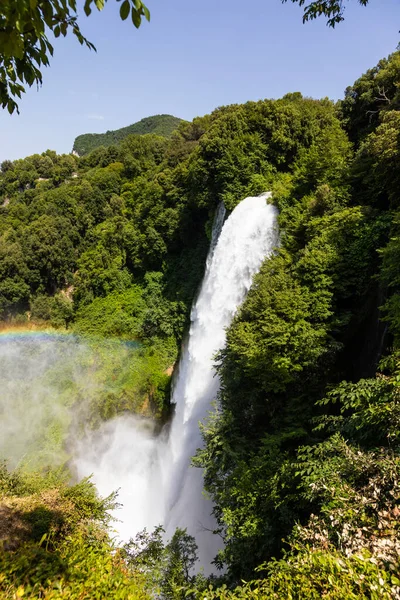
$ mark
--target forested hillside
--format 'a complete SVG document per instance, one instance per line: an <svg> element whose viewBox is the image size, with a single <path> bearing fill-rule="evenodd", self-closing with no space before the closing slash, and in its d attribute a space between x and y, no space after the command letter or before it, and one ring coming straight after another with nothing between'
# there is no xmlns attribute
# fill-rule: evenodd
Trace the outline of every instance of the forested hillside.
<svg viewBox="0 0 400 600"><path fill-rule="evenodd" d="M400 598L400 391L400 237L400 112L399 107L400 51L375 66L347 89L343 101L315 100L293 93L281 98L224 107L180 126L170 137L130 135L117 144L99 147L83 157L48 152L0 165L0 312L4 323L49 324L85 335L134 341L139 345L146 376L133 390L138 400L151 395L154 415L168 417L170 366L176 362L189 318L190 308L202 277L215 210L222 200L229 212L245 197L272 189L272 202L279 208L280 246L265 263L227 333L227 343L215 360L222 384L214 411L202 426L205 445L193 461L205 471L206 488L214 501L218 527L225 544L215 563L225 568L220 579L192 575L195 543L180 530L165 547L159 530L145 533L116 552L105 529L107 502L100 501L88 481L68 488L68 469L32 475L4 469L0 475L0 512L8 517L2 536L0 589L5 597L56 598L107 597L218 598L381 599ZM112 415L128 408L115 402ZM27 568L36 556L38 569Z"/></svg>
<svg viewBox="0 0 400 600"><path fill-rule="evenodd" d="M134 124L112 131L108 131L102 134L82 134L75 139L73 146L73 151L82 156L101 146L107 147L120 142L129 135L139 135L152 134L164 137L170 137L173 131L177 129L182 120L176 117L169 115L154 115L156 116L147 117Z"/></svg>

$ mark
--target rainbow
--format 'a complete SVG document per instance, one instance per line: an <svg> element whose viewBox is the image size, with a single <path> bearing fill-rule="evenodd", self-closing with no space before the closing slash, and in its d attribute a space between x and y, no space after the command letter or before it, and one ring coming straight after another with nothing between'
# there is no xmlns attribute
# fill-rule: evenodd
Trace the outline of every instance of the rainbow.
<svg viewBox="0 0 400 600"><path fill-rule="evenodd" d="M69 338L76 339L76 335L69 331L65 330L58 330L48 327L41 328L37 326L17 325L11 325L4 323L0 325L0 343L30 339L40 342L47 342Z"/></svg>
<svg viewBox="0 0 400 600"><path fill-rule="evenodd" d="M28 324L15 325L2 322L0 325L0 344L12 341L16 342L21 341L44 342L67 341L77 343L77 342L92 343L105 343L118 345L133 349L137 349L141 346L140 342L136 340L126 340L115 337L106 338L94 335L79 334L71 330L60 329L56 329L49 326L41 326L34 324Z"/></svg>

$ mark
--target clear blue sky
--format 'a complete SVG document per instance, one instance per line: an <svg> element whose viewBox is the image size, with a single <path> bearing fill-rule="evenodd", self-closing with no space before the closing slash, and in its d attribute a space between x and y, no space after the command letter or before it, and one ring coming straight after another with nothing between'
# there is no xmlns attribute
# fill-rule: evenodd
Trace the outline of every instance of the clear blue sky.
<svg viewBox="0 0 400 600"><path fill-rule="evenodd" d="M43 86L38 90L32 88L20 103L21 115L10 115L0 109L1 144L0 160L18 158L50 148L60 152L71 152L74 137L82 133L106 131L128 125L146 116L162 113L169 113L188 120L211 111L218 106L263 98L277 98L290 91L300 91L306 96L341 98L345 88L381 58L394 51L400 39L400 0L371 0L365 9L354 0L347 2L345 21L333 30L327 27L324 18L302 25L302 9L296 4L289 3L282 5L280 0L219 0L212 2L193 0L146 0L151 12L151 24L144 23L139 31L128 21L119 20L119 3L109 0L105 11L81 18L81 30L97 47L97 54L80 46L73 36L55 41L55 54L50 67L44 70Z"/></svg>

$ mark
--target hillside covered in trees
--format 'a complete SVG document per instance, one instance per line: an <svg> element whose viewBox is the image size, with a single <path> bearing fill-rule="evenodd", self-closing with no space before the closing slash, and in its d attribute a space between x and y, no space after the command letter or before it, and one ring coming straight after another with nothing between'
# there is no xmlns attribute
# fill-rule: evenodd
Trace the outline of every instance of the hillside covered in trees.
<svg viewBox="0 0 400 600"><path fill-rule="evenodd" d="M75 139L73 146L73 151L82 156L101 146L106 147L120 142L129 135L141 135L152 134L164 137L170 137L173 132L177 129L182 120L176 117L169 115L157 115L141 119L140 121L126 127L100 134L82 134Z"/></svg>
<svg viewBox="0 0 400 600"><path fill-rule="evenodd" d="M137 410L145 397L152 397L155 417L168 419L170 373L188 325L190 308L203 275L214 213L222 200L229 212L246 196L272 190L272 201L279 209L280 247L263 265L226 335L228 341L215 360L222 385L214 411L202 426L205 444L193 460L203 470L224 545L215 562L223 568L220 578L192 574L196 544L180 529L166 546L159 530L143 533L123 548L115 549L107 527L107 510L116 498L100 500L87 480L70 487L68 465L50 468L44 463L38 473L4 469L0 473L0 513L6 517L0 531L0 590L5 598L142 598L203 599L276 598L317 599L400 598L400 356L400 183L400 54L399 50L360 77L345 93L343 101L315 100L294 92L279 99L223 107L190 123L182 122L170 137L134 135L80 157L49 152L0 165L0 312L4 324L46 324L90 337L134 341L140 348L144 377L135 385L130 406L110 397L107 411L98 410L97 421L127 410Z"/></svg>

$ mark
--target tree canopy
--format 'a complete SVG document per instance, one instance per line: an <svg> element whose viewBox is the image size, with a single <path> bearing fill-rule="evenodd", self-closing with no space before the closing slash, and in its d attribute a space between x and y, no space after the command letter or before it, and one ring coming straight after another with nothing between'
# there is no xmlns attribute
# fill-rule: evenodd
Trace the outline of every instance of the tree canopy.
<svg viewBox="0 0 400 600"><path fill-rule="evenodd" d="M171 115L164 115L156 115L144 118L133 124L119 129L98 134L93 134L89 133L80 135L74 140L73 149L80 156L87 154L99 147L106 147L118 143L128 136L134 134L139 135L152 134L164 137L170 137L182 120Z"/></svg>
<svg viewBox="0 0 400 600"><path fill-rule="evenodd" d="M49 39L50 31L56 39L61 35L65 37L69 31L76 37L80 44L95 50L95 46L82 34L78 18L77 0L4 0L0 7L0 102L3 108L7 108L11 114L18 109L17 99L25 92L25 85L31 86L35 84L40 85L42 81L42 66L49 66L49 59L53 54L54 48ZM143 15L148 21L150 17L150 12L141 0L117 0L120 4L120 17L124 20L130 17L134 26L139 28ZM86 15L90 15L93 5L99 10L103 9L107 0L84 0L84 10Z"/></svg>

